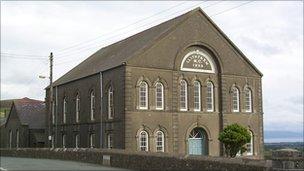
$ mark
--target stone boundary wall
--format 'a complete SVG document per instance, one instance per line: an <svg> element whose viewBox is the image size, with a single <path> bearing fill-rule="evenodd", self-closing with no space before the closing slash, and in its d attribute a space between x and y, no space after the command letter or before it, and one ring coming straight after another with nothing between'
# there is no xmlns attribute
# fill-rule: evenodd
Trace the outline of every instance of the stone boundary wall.
<svg viewBox="0 0 304 171"><path fill-rule="evenodd" d="M68 160L78 161L104 165L111 165L109 166L137 170L184 170L193 170L216 171L271 171L271 164L267 161L241 158L235 159L219 157L188 156L182 155L175 155L163 153L132 152L114 149L109 150L101 149L63 149L59 148L51 149L45 148L37 149L25 148L19 149L0 149L0 155L3 156L18 157L41 158L53 159Z"/></svg>

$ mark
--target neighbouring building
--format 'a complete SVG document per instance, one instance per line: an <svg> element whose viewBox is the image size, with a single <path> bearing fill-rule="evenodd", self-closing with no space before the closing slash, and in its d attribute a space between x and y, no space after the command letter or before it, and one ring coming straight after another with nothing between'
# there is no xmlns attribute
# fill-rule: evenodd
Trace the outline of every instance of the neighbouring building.
<svg viewBox="0 0 304 171"><path fill-rule="evenodd" d="M44 102L42 101L31 99L25 97L25 98L13 100L10 110L5 123L1 125L1 148L24 148L29 147L33 148L38 147L44 147L45 143L45 137L46 113L45 109L46 107Z"/></svg>
<svg viewBox="0 0 304 171"><path fill-rule="evenodd" d="M237 123L247 127L252 136L251 142L247 144L248 151L242 154L260 159L263 155L263 122L261 73L201 9L197 8L189 12L101 49L54 82L53 98L54 102L51 106L47 106L49 133L50 137L49 146L68 148L115 148L136 151L163 152L169 153L219 156L223 155L223 148L218 139L219 132L227 125ZM46 90L46 103L50 102L49 86Z"/></svg>

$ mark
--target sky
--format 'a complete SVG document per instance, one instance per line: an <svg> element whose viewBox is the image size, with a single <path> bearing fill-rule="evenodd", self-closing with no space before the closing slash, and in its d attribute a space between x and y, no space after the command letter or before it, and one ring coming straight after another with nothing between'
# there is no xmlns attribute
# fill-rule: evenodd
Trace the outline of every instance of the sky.
<svg viewBox="0 0 304 171"><path fill-rule="evenodd" d="M49 76L49 66L48 57L50 52L54 52L54 81L102 47L118 41L177 16L197 7L201 7L211 18L263 74L263 86L264 128L268 132L277 131L293 132L303 134L303 1L297 1L184 1L148 1L144 2L136 1L116 1L112 2L104 1L66 1L62 2L56 1L42 1L38 2L32 1L1 1L1 99L9 99L27 97L44 100L45 94L44 88L49 84L49 80L39 78L39 76Z"/></svg>

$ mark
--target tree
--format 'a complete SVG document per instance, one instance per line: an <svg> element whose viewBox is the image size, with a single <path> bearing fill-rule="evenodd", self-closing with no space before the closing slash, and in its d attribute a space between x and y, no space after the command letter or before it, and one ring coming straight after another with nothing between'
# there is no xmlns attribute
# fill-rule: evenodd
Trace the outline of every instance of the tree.
<svg viewBox="0 0 304 171"><path fill-rule="evenodd" d="M224 129L219 135L219 136L218 140L222 142L224 144L225 150L226 155L231 157L235 157L238 152L241 151L242 154L246 149L244 146L245 144L250 142L251 138L251 136L248 130L244 127L237 124L231 124L224 128Z"/></svg>

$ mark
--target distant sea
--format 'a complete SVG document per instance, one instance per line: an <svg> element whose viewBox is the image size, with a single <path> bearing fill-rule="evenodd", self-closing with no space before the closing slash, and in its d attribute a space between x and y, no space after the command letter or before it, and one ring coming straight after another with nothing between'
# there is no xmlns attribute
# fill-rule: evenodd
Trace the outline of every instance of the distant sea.
<svg viewBox="0 0 304 171"><path fill-rule="evenodd" d="M264 141L266 143L272 143L287 142L303 142L303 138L265 138Z"/></svg>
<svg viewBox="0 0 304 171"><path fill-rule="evenodd" d="M264 131L264 142L266 143L270 143L287 142L304 142L303 133L304 132L300 132L282 131L266 131L268 130Z"/></svg>

